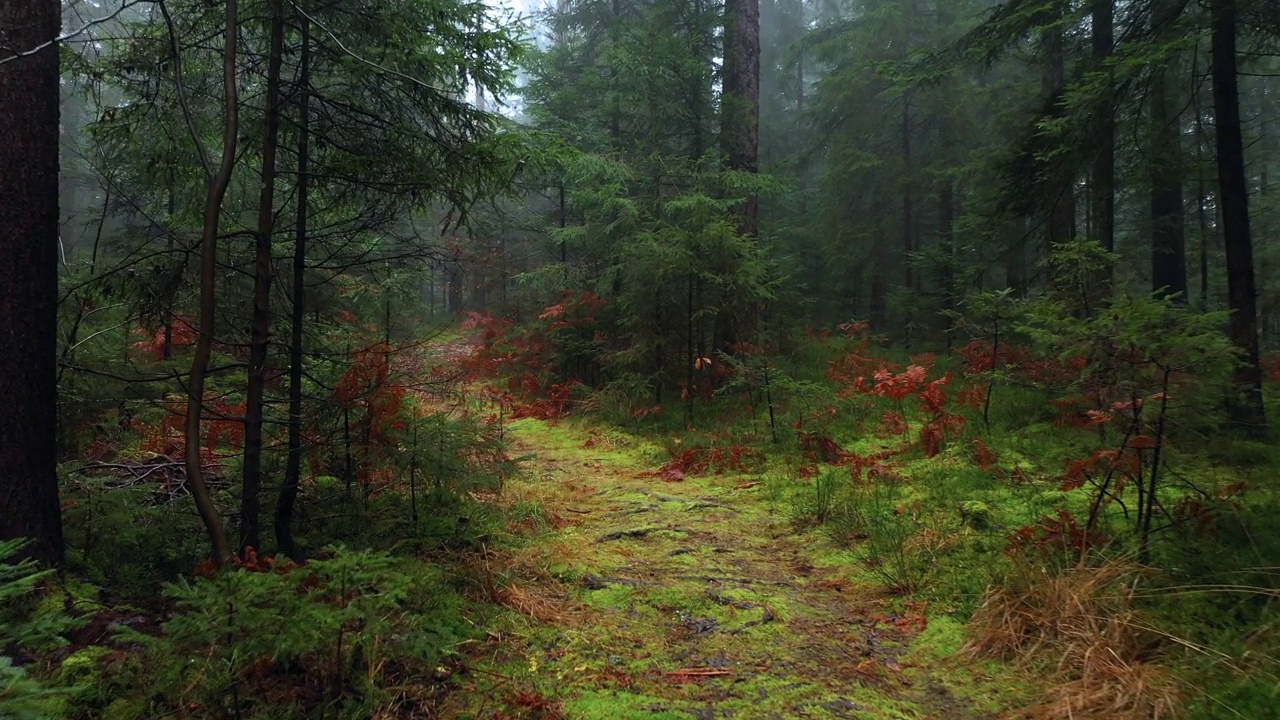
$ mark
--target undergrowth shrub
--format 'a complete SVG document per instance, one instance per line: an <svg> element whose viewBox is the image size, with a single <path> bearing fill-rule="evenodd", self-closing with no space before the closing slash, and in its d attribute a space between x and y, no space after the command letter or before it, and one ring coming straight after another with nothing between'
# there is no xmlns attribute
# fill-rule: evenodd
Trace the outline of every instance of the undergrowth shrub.
<svg viewBox="0 0 1280 720"><path fill-rule="evenodd" d="M602 360L607 348L603 340L600 315L606 306L605 301L591 292L563 291L559 302L545 308L536 318L520 324L489 315L471 314L464 327L482 330L481 347L465 363L469 371L478 376L506 381L505 388L496 391L495 398L508 405L513 417L556 418L567 413L575 400L575 387L598 387L602 380Z"/></svg>
<svg viewBox="0 0 1280 720"><path fill-rule="evenodd" d="M833 521L847 495L848 478L847 471L840 468L822 470L807 483L793 499L792 516L795 523L800 526L823 526ZM850 538L861 534L863 528L847 527L847 532L837 532L836 535L845 538ZM853 519L852 515L842 513L843 517Z"/></svg>
<svg viewBox="0 0 1280 720"><path fill-rule="evenodd" d="M62 635L77 624L58 607L51 608L40 603L40 586L52 576L52 571L39 569L35 562L28 559L16 560L25 540L13 540L0 542L0 718L16 720L44 720L52 716L59 693L41 682L15 663L9 652L46 651L65 642Z"/></svg>
<svg viewBox="0 0 1280 720"><path fill-rule="evenodd" d="M204 531L189 494L171 494L164 481L123 484L119 478L73 474L62 485L64 532L68 546L68 561L71 569L98 584L110 583L115 594L129 596L149 595L159 590L162 584L192 569L208 552Z"/></svg>
<svg viewBox="0 0 1280 720"><path fill-rule="evenodd" d="M901 501L904 492L893 481L870 479L854 483L843 507L845 511L832 522L841 536L848 537L848 530L864 527L863 536L854 548L856 554L874 576L898 592L913 592L922 588L930 574L939 537L922 521L919 508L905 505Z"/></svg>
<svg viewBox="0 0 1280 720"><path fill-rule="evenodd" d="M250 558L239 569L170 585L165 592L177 610L158 638L125 629L120 637L143 647L151 690L148 700L150 716L175 713L197 718L372 717L393 705L425 712L431 700L433 670L474 632L464 617L461 597L449 588L440 570L415 559L334 547L326 557L300 566Z"/></svg>
<svg viewBox="0 0 1280 720"><path fill-rule="evenodd" d="M713 473L717 474L757 472L764 467L765 457L762 452L749 446L736 444L704 446L699 443L689 447L676 447L668 448L669 459L656 471L646 475L669 481L680 481L686 477Z"/></svg>

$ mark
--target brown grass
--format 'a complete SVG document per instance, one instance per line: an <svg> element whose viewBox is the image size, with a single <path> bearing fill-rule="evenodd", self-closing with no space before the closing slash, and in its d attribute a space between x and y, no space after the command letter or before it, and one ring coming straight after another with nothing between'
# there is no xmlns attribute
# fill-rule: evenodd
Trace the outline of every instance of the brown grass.
<svg viewBox="0 0 1280 720"><path fill-rule="evenodd" d="M577 624L578 608L565 597L546 588L522 585L514 582L505 586L495 588L492 594L494 601L503 606L530 617L540 622L565 626Z"/></svg>
<svg viewBox="0 0 1280 720"><path fill-rule="evenodd" d="M585 608L573 600L565 588L536 563L523 556L491 549L486 549L467 558L467 564L475 575L482 590L484 599L530 617L539 622L567 626L580 626L584 621Z"/></svg>
<svg viewBox="0 0 1280 720"><path fill-rule="evenodd" d="M1026 709L1023 716L1037 720L1077 720L1081 718L1107 718L1113 720L1159 720L1176 717L1184 702L1175 677L1153 658L1166 639L1146 626L1132 609L1136 586L1143 570L1130 562L1112 561L1096 567L1081 564L1055 574L1026 565L1003 586L992 590L970 623L974 636L964 652L974 657L1011 660L1036 667L1057 682L1040 703Z"/></svg>

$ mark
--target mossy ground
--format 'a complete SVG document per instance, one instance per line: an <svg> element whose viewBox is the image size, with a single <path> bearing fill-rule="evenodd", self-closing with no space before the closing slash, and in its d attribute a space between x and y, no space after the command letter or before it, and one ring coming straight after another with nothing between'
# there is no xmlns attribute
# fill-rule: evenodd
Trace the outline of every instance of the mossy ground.
<svg viewBox="0 0 1280 720"><path fill-rule="evenodd" d="M818 531L799 531L761 476L716 475L669 482L647 475L666 454L650 442L614 431L603 435L577 423L522 420L509 424L509 438L524 461L524 473L506 487L507 501L542 505L547 522L494 552L492 565L514 611L489 630L488 641L470 648L469 672L444 715L456 718L570 718L589 720L692 718L983 718L1018 702L1022 693L1011 673L958 660L961 625L945 615L931 617L925 607L893 594L865 574Z"/></svg>

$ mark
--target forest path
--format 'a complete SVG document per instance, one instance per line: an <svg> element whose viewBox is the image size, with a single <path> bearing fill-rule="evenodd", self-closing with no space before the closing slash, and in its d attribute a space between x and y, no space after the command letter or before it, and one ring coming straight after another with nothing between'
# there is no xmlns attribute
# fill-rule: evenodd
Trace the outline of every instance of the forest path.
<svg viewBox="0 0 1280 720"><path fill-rule="evenodd" d="M821 536L798 534L758 478L743 476L692 477L672 483L644 474L661 462L661 449L631 437L574 424L519 420L507 426L515 455L524 455L522 476L510 481L503 495L513 517L525 517L529 535L514 548L491 553L486 560L499 579L496 595L516 612L471 651L468 686L444 715L457 718L621 720L843 718L965 719L991 716L1000 696L959 661L946 659L959 639L954 621L927 624L917 608L876 588L850 579L850 557L835 552Z"/></svg>

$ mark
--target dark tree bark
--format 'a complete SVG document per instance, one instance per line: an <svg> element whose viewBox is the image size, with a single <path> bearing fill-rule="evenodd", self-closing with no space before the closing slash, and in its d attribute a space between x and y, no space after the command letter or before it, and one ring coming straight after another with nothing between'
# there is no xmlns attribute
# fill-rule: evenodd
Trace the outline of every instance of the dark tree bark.
<svg viewBox="0 0 1280 720"><path fill-rule="evenodd" d="M260 547L260 510L262 486L262 462L265 382L270 330L270 290L274 275L272 240L275 222L274 199L276 180L276 161L280 123L280 81L283 50L284 20L283 0L270 0L270 34L266 88L266 126L263 141L262 163L257 232L255 238L255 276L246 400L244 458L241 506L240 552Z"/></svg>
<svg viewBox="0 0 1280 720"><path fill-rule="evenodd" d="M56 325L59 212L59 55L55 40L61 25L61 5L55 0L7 0L0 4L0 259L0 384L0 397L5 401L0 417L0 539L30 538L25 554L51 566L61 564L65 555L57 485L57 368Z"/></svg>
<svg viewBox="0 0 1280 720"><path fill-rule="evenodd" d="M726 0L724 8L724 56L722 76L722 97L720 145L728 169L751 173L758 173L759 157L760 65L759 0ZM713 324L713 349L726 352L755 325L755 308L745 309L732 297L724 297ZM749 195L738 209L739 233L755 237L758 231L758 198Z"/></svg>
<svg viewBox="0 0 1280 720"><path fill-rule="evenodd" d="M1048 187L1049 216L1047 231L1048 251L1052 251L1053 246L1069 242L1075 238L1076 205L1075 194L1075 169L1070 160L1057 160L1053 170L1054 180ZM1046 63L1042 80L1042 93L1052 116L1057 119L1063 116L1065 109L1062 105L1066 84L1065 56L1066 52L1064 32L1058 23L1065 11L1064 3L1057 2L1051 7L1049 21L1053 25L1045 31L1044 40Z"/></svg>
<svg viewBox="0 0 1280 720"><path fill-rule="evenodd" d="M1114 0L1094 0L1092 7L1092 53L1094 61L1100 70L1107 73L1107 86L1105 90L1104 107L1100 108L1097 124L1096 154L1094 158L1090 188L1092 238L1108 251L1114 251L1115 199L1115 142L1116 128L1113 86L1110 69L1104 67L1114 52ZM1096 295L1109 296L1112 283L1112 272L1109 268L1100 276Z"/></svg>
<svg viewBox="0 0 1280 720"><path fill-rule="evenodd" d="M957 309L958 295L955 280L955 234L956 200L955 185L950 177L943 177L938 196L939 231L943 251L946 256L939 282L943 296L942 306L944 311L953 312ZM947 314L944 329L947 347L951 347L953 340L954 320Z"/></svg>
<svg viewBox="0 0 1280 720"><path fill-rule="evenodd" d="M876 241L873 245L870 269L869 308L868 321L871 328L879 333L888 330L888 255L885 243ZM877 236L883 228L881 222L876 222Z"/></svg>
<svg viewBox="0 0 1280 720"><path fill-rule="evenodd" d="M1165 65L1155 73L1149 95L1150 107L1148 168L1150 172L1151 263L1152 291L1175 297L1177 302L1186 304L1188 291L1183 189L1184 171L1181 142L1180 107L1174 73L1170 72L1175 63L1166 59ZM1166 37L1179 9L1176 4L1163 2L1156 5L1152 20L1154 37Z"/></svg>
<svg viewBox="0 0 1280 720"><path fill-rule="evenodd" d="M1257 301L1248 200L1248 190L1241 125L1237 68L1237 0L1211 0L1211 72L1216 123L1217 164L1226 256L1229 307L1232 312L1229 330L1232 339L1245 353L1245 361L1236 372L1237 395L1233 398L1232 411L1233 426L1258 434L1266 429L1266 419L1262 396L1257 319Z"/></svg>
<svg viewBox="0 0 1280 720"><path fill-rule="evenodd" d="M558 224L560 229L563 230L567 227L567 204L565 183L563 178L558 187ZM562 236L560 246L560 263L567 264L568 255L567 250L567 242Z"/></svg>
<svg viewBox="0 0 1280 720"><path fill-rule="evenodd" d="M704 138L704 117L711 89L706 76L699 73L692 73L689 88L688 104L692 111L692 133L690 149L691 160L696 163L701 159L706 149L706 142ZM710 65L710 58L707 58L702 39L703 35L699 33L694 43L693 51L695 58ZM702 0L693 0L693 15L700 21L704 13Z"/></svg>
<svg viewBox="0 0 1280 720"><path fill-rule="evenodd" d="M1196 212L1198 228L1198 284L1197 307L1202 312L1208 311L1210 304L1209 273L1209 248L1211 243L1217 243L1221 223L1217 221L1211 229L1208 211L1211 194L1206 159L1210 141L1206 128L1201 88L1196 88L1191 95L1194 129L1196 180ZM1198 65L1199 53L1193 56L1192 77L1202 77ZM1215 200L1215 208L1219 205Z"/></svg>
<svg viewBox="0 0 1280 720"><path fill-rule="evenodd" d="M1028 267L1030 263L1028 258L1030 254L1028 246L1031 243L1025 221L1010 246L1005 259L1006 286L1020 296L1024 295L1029 289Z"/></svg>
<svg viewBox="0 0 1280 720"><path fill-rule="evenodd" d="M185 441L185 467L187 480L200 515L210 537L214 560L220 567L226 565L233 556L222 519L204 482L201 452L201 426L205 383L215 330L217 245L222 204L234 170L239 126L239 97L236 82L237 70L236 59L238 35L238 0L227 0L223 57L224 120L223 127L223 144L219 167L208 176L208 185L203 218L197 336L188 384L188 400L184 425ZM181 84L181 74L175 63L175 70ZM192 126L192 136L198 139L199 135ZM188 123L194 122L188 114Z"/></svg>
<svg viewBox="0 0 1280 720"><path fill-rule="evenodd" d="M446 272L447 283L446 296L447 312L455 314L462 312L463 296L463 284L464 275L458 264L459 260L453 260Z"/></svg>
<svg viewBox="0 0 1280 720"><path fill-rule="evenodd" d="M726 0L724 11L725 45L722 86L723 96L721 147L729 168L752 173L758 172L759 144L760 71L759 0ZM756 198L748 197L740 211L744 232L754 235L757 229L758 203Z"/></svg>
<svg viewBox="0 0 1280 720"><path fill-rule="evenodd" d="M299 110L297 153L298 160L297 205L294 252L292 262L292 304L289 375L288 448L284 482L281 488L274 515L274 528L278 551L297 561L303 559L292 534L294 509L300 483L303 447L302 428L302 385L304 370L304 329L306 305L305 271L306 265L310 175L310 40L308 19L301 15L299 22L301 33L301 54L298 80ZM431 305L434 312L434 286L433 282Z"/></svg>
<svg viewBox="0 0 1280 720"><path fill-rule="evenodd" d="M912 148L911 143L911 93L904 93L901 123L901 151L903 166L902 225L902 246L903 252L904 286L911 291L916 288L912 255L915 251L913 231L914 202L911 181Z"/></svg>

